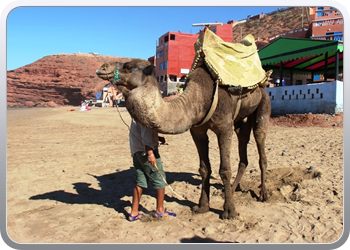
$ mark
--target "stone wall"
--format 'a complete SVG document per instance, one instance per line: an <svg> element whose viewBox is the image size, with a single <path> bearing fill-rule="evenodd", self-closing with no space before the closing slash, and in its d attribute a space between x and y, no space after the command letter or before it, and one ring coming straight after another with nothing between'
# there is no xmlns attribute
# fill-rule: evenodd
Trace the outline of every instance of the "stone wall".
<svg viewBox="0 0 350 250"><path fill-rule="evenodd" d="M272 109L271 116L290 114L302 114L310 112L314 114L328 114L343 113L343 82L339 81L334 81L332 82L327 82L314 84L300 85L285 86L269 88L265 88L270 98Z"/></svg>

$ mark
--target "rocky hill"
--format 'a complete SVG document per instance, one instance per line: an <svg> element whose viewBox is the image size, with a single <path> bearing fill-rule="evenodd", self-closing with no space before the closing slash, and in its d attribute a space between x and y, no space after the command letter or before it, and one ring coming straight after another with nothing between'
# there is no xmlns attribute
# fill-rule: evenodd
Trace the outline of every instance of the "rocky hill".
<svg viewBox="0 0 350 250"><path fill-rule="evenodd" d="M11 107L40 107L51 106L49 107L68 105L79 105L81 100L88 99L95 99L95 92L99 92L109 83L98 78L95 72L104 62L115 61L127 62L130 58L97 55L77 53L78 54L62 54L46 56L31 64L7 72L7 105Z"/></svg>
<svg viewBox="0 0 350 250"><path fill-rule="evenodd" d="M303 14L301 7L293 7L284 10L276 11L271 14L268 14L264 17L260 19L252 19L246 22L242 22L234 26L233 27L233 43L238 42L248 34L252 34L255 38L262 42L268 42L268 38L278 34L298 28L305 27L309 26L307 19L305 8ZM305 16L302 19L302 14Z"/></svg>

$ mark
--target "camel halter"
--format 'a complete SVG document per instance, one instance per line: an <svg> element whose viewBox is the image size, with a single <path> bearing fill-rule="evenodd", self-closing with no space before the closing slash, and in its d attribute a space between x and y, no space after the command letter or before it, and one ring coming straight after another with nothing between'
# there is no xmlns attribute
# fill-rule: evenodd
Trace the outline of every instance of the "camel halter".
<svg viewBox="0 0 350 250"><path fill-rule="evenodd" d="M114 79L112 80L113 84L116 84L116 81L122 80L121 79L119 76L119 70L120 64L118 61L117 66L117 68L115 72Z"/></svg>

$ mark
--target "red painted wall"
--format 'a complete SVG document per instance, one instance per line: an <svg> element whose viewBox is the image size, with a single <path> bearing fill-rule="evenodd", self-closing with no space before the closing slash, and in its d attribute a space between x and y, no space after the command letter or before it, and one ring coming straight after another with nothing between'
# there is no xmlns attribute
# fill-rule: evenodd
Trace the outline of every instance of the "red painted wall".
<svg viewBox="0 0 350 250"><path fill-rule="evenodd" d="M232 24L224 24L220 26L218 26L210 27L210 31L211 30L222 39L226 42L232 42L233 31L232 30Z"/></svg>

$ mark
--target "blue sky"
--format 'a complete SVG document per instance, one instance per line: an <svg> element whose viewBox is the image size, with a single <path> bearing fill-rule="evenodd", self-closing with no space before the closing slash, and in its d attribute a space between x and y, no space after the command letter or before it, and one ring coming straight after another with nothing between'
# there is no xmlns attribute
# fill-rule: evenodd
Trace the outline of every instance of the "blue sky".
<svg viewBox="0 0 350 250"><path fill-rule="evenodd" d="M241 20L249 16L273 11L281 7L17 7L10 12L7 19L7 70L15 69L34 62L47 55L66 53L84 53L95 52L101 55L106 55L148 59L147 58L155 54L157 39L169 31L179 31L187 33L197 33L200 27L192 27L192 24L218 21L225 23L230 20Z"/></svg>

